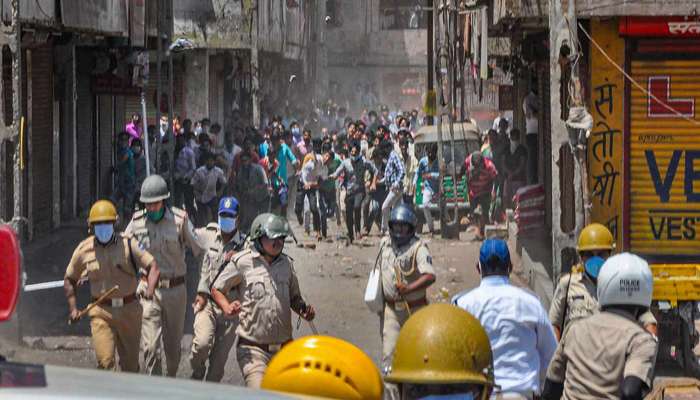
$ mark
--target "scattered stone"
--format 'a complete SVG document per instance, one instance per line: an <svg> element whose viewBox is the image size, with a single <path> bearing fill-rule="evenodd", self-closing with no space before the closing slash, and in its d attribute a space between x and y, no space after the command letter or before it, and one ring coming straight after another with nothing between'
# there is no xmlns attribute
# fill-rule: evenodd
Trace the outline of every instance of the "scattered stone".
<svg viewBox="0 0 700 400"><path fill-rule="evenodd" d="M448 272L455 273L457 272L456 268L449 268L448 270L450 271Z"/></svg>
<svg viewBox="0 0 700 400"><path fill-rule="evenodd" d="M41 350L46 350L47 348L45 343L42 338L38 338L31 343L31 347L34 349Z"/></svg>
<svg viewBox="0 0 700 400"><path fill-rule="evenodd" d="M317 246L316 245L315 243L308 243L303 246L306 248L315 250Z"/></svg>

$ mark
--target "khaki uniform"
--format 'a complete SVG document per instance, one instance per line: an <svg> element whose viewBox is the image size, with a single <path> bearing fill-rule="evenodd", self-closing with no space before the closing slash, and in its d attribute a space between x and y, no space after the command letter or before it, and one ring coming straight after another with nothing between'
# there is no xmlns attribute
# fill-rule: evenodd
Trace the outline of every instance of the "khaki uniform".
<svg viewBox="0 0 700 400"><path fill-rule="evenodd" d="M298 281L290 259L282 253L270 266L261 255L252 246L233 257L212 286L223 293L228 293L234 288L239 287L241 302L240 321L236 332L239 338L237 349L237 359L247 386L253 388L259 388L268 363L274 354L285 344L292 340L292 310L300 314L305 303L301 296Z"/></svg>
<svg viewBox="0 0 700 400"><path fill-rule="evenodd" d="M386 373L391 366L394 352L400 329L410 316L409 311L406 307L407 303L410 308L410 313L414 313L419 309L427 304L425 289L410 293L403 298L399 294L396 286L398 273L402 282L407 285L420 278L422 274L435 274L430 253L426 244L416 237L402 247L393 246L390 237L384 237L380 245L381 257L380 263L383 293L385 303L380 322L380 328L382 336L382 371ZM387 398L398 397L398 392L395 385L386 385Z"/></svg>
<svg viewBox="0 0 700 400"><path fill-rule="evenodd" d="M208 299L203 309L196 313L194 317L194 333L190 358L190 364L192 368L192 378L200 380L206 377L207 381L219 382L223 378L225 365L236 338L235 330L238 325L238 317L227 317L209 296L211 286L225 262L226 253L230 251L241 251L245 243L245 236L238 231L229 242L224 244L217 223L209 223L206 228L197 229L197 235L207 250L202 263L199 282L197 292ZM229 302L239 298L238 292L235 288L227 295ZM209 359L209 368L205 366Z"/></svg>
<svg viewBox="0 0 700 400"><path fill-rule="evenodd" d="M550 320L554 326L567 329L571 322L591 315L600 309L597 300L597 288L595 283L583 272L573 272L570 274L565 274L560 280L555 292L550 306L549 315ZM638 322L644 326L657 323L652 313L648 311L639 317ZM582 265L578 265L573 268L574 271L583 271Z"/></svg>
<svg viewBox="0 0 700 400"><path fill-rule="evenodd" d="M644 330L630 315L623 312L606 312L598 313L588 318L574 322L564 335L551 361L547 375L550 380L564 383L563 399L592 400L620 398L620 386L625 377L632 376L639 378L651 388L657 349L657 343L653 336Z"/></svg>
<svg viewBox="0 0 700 400"><path fill-rule="evenodd" d="M176 208L166 208L165 214L159 222L155 223L148 219L144 210L135 213L125 231L138 239L140 247L149 251L155 258L161 273L158 287L152 300L142 299L143 313L142 344L144 355L144 368L148 374L162 375L162 371L160 350L162 339L166 360L168 376L175 376L179 365L181 354L181 341L183 336L187 299L185 280L186 271L185 254L186 247L190 247L195 256L199 255L202 249L186 212ZM146 283L142 281L140 290L146 287Z"/></svg>
<svg viewBox="0 0 700 400"><path fill-rule="evenodd" d="M119 355L119 364L122 371L138 372L139 368L138 360L141 329L142 308L135 296L136 290L139 282L137 272L140 268L146 270L154 260L152 255L140 249L137 242L122 234L117 234L114 240L105 246L97 243L93 235L80 243L74 252L66 271L65 278L75 283L85 276L89 279L92 298L96 299L116 285L120 288L105 301L91 309L89 313L93 344L99 368L115 370L115 346Z"/></svg>

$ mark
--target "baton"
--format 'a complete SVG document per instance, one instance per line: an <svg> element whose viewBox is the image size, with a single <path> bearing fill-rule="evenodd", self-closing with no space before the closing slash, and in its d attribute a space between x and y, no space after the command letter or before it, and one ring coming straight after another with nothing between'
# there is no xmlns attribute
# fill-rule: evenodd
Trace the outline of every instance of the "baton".
<svg viewBox="0 0 700 400"><path fill-rule="evenodd" d="M114 287L110 289L93 302L87 305L84 309L79 311L77 318L75 320L69 319L68 324L71 325L76 322L77 322L93 308L101 303L111 295L119 289L119 285L115 285Z"/></svg>

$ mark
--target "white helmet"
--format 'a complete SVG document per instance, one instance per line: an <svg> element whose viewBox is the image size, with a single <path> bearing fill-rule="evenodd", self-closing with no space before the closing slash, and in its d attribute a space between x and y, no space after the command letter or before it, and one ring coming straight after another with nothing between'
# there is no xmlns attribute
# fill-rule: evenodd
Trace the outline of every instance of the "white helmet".
<svg viewBox="0 0 700 400"><path fill-rule="evenodd" d="M597 281L597 295L600 306L615 305L630 305L650 307L652 298L653 278L648 263L640 257L630 253L622 253L607 259L600 271Z"/></svg>

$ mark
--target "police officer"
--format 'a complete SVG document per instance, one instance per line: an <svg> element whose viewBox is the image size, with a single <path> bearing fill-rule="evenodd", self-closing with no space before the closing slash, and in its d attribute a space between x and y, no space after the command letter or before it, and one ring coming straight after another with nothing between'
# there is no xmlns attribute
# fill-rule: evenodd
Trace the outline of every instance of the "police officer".
<svg viewBox="0 0 700 400"><path fill-rule="evenodd" d="M596 293L597 278L601 267L606 259L610 256L615 246L612 233L604 226L598 223L592 223L583 229L579 237L577 248L581 262L572 268L572 272L561 277L556 289L550 306L549 317L554 327L557 339L561 338L562 333L571 322L590 315L598 310L598 303ZM651 311L641 314L639 321L650 333L656 335L657 322Z"/></svg>
<svg viewBox="0 0 700 400"><path fill-rule="evenodd" d="M476 400L485 400L489 398L494 386L493 360L489 339L486 332L477 319L467 312L455 306L446 304L433 304L422 309L410 317L400 332L392 365L385 381L399 385L400 399L438 398Z"/></svg>
<svg viewBox="0 0 700 400"><path fill-rule="evenodd" d="M383 389L381 376L373 361L360 349L347 341L333 337L320 335L313 335L297 339L283 348L271 361L265 373L262 383L262 389L312 396L316 398L381 400ZM325 370L326 366L332 366L333 374Z"/></svg>
<svg viewBox="0 0 700 400"><path fill-rule="evenodd" d="M66 271L64 285L71 321L77 321L80 317L76 304L76 284L83 276L88 278L93 301L102 296L112 288L117 287L116 291L89 311L91 332L99 369L116 369L115 356L115 346L119 354L119 363L122 371L139 372L139 345L141 337L141 328L142 308L137 300L136 291L139 281L139 270L147 271L148 286L142 296L152 298L159 275L159 270L156 262L151 254L140 249L137 242L126 235L115 233L114 227L118 218L115 206L109 200L99 200L91 208L88 221L92 235L80 243L74 252Z"/></svg>
<svg viewBox="0 0 700 400"><path fill-rule="evenodd" d="M207 250L203 257L196 299L193 305L195 315L194 320L194 333L190 358L193 379L201 380L206 377L207 381L219 382L223 377L225 364L236 337L235 330L238 324L238 316L227 317L215 303L210 300L211 285L234 254L242 250L245 244L246 238L238 229L239 203L235 197L224 197L219 201L218 216L218 223L210 223L204 228L197 229L197 235ZM238 293L235 289L229 295L228 300L238 299ZM207 370L206 360L210 362Z"/></svg>
<svg viewBox="0 0 700 400"><path fill-rule="evenodd" d="M144 355L145 370L149 374L161 375L162 371L160 351L162 341L166 360L168 376L175 376L179 365L181 354L181 341L183 336L187 299L185 280L186 269L185 256L186 247L190 248L196 257L202 250L186 212L177 208L166 206L165 201L170 195L165 179L158 175L151 175L145 179L141 189L140 201L145 204L145 208L135 213L126 229L127 233L135 237L141 248L148 250L155 258L161 271L158 287L152 299L142 299L143 313L142 343Z"/></svg>
<svg viewBox="0 0 700 400"><path fill-rule="evenodd" d="M657 350L657 340L639 325L638 320L641 314L648 311L651 304L653 280L651 271L646 261L628 252L609 258L603 266L598 277L597 293L601 309L598 313L574 323L565 331L549 367L543 393L543 399L581 399L641 399L651 387Z"/></svg>
<svg viewBox="0 0 700 400"><path fill-rule="evenodd" d="M426 289L436 280L435 271L432 265L432 258L426 244L417 237L415 231L417 219L412 209L402 203L392 211L389 222L390 236L382 239L380 246L380 267L385 304L380 323L382 338L382 368L385 372L390 367L396 342L401 328L411 314L427 304ZM391 398L391 393L395 393L395 388L392 384L386 388L387 393Z"/></svg>
<svg viewBox="0 0 700 400"><path fill-rule="evenodd" d="M306 304L301 295L296 274L289 257L282 253L286 237L291 234L289 223L282 217L268 213L264 213L255 218L251 226L250 238L252 245L247 249L235 255L215 281L212 288L212 298L227 317L239 315L240 322L236 332L238 336L237 349L237 359L247 386L253 388L259 388L270 359L286 344L292 340L292 326L291 309L309 322L314 318L315 312L312 306ZM239 288L240 300L229 301L228 293L235 288Z"/></svg>

